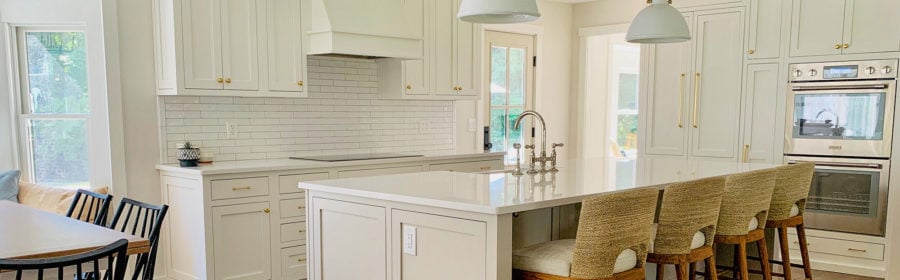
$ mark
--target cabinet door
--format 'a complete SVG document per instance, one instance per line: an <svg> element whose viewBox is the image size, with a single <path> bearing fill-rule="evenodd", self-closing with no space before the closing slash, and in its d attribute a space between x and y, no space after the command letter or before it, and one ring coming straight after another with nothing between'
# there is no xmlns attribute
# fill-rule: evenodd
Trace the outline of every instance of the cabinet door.
<svg viewBox="0 0 900 280"><path fill-rule="evenodd" d="M222 65L225 82L224 88L230 90L259 90L259 52L258 45L260 39L258 29L258 7L264 12L265 2L253 0L221 0L222 23Z"/></svg>
<svg viewBox="0 0 900 280"><path fill-rule="evenodd" d="M405 94L414 95L428 95L431 89L428 77L429 69L429 60L406 60L401 62L402 72L405 88Z"/></svg>
<svg viewBox="0 0 900 280"><path fill-rule="evenodd" d="M743 128L743 143L741 161L745 163L774 163L776 137L778 117L775 104L777 104L779 91L778 81L780 68L778 63L768 63L764 64L752 64L747 66L744 84Z"/></svg>
<svg viewBox="0 0 900 280"><path fill-rule="evenodd" d="M843 36L845 0L793 0L791 36L791 56L833 55L841 53L841 46L843 40Z"/></svg>
<svg viewBox="0 0 900 280"><path fill-rule="evenodd" d="M301 20L301 5L300 0L268 0L267 5L267 34L268 50L267 54L268 68L268 86L271 91L296 92L302 92L304 88L304 80L306 64L306 57L303 52L302 43L303 28Z"/></svg>
<svg viewBox="0 0 900 280"><path fill-rule="evenodd" d="M692 92L690 124L691 138L691 156L699 156L725 158L735 158L736 154L735 149L738 144L740 113L742 70L743 59L741 52L743 44L742 11L738 9L729 9L706 14L699 14L696 18L695 42L695 72L692 78L697 81Z"/></svg>
<svg viewBox="0 0 900 280"><path fill-rule="evenodd" d="M681 43L661 44L645 47L645 57L649 57L649 63L641 70L641 75L646 77L647 84L643 87L647 92L641 95L644 100L640 104L646 104L646 110L640 110L641 124L640 128L646 137L644 150L647 155L685 155L686 132L688 104L687 99L692 79L688 78L691 67L691 41ZM689 14L686 18L690 26L693 18Z"/></svg>
<svg viewBox="0 0 900 280"><path fill-rule="evenodd" d="M781 42L782 14L783 0L750 0L748 48L747 53L749 59L756 59L777 58L780 56Z"/></svg>
<svg viewBox="0 0 900 280"><path fill-rule="evenodd" d="M182 5L182 36L184 87L190 89L222 89L224 85L217 80L222 77L222 60L221 15L220 0L183 0Z"/></svg>
<svg viewBox="0 0 900 280"><path fill-rule="evenodd" d="M433 85L432 90L434 94L441 95L457 95L454 89L457 85L455 81L454 66L457 54L455 50L454 37L455 25L457 21L456 12L454 8L454 1L446 0L432 0L434 7L433 11L432 42L433 53L432 56Z"/></svg>
<svg viewBox="0 0 900 280"><path fill-rule="evenodd" d="M894 0L847 0L847 9L844 24L843 42L847 47L842 53L857 53L890 52L900 51L900 18L896 14L900 9L900 1Z"/></svg>
<svg viewBox="0 0 900 280"><path fill-rule="evenodd" d="M481 33L481 29L480 25L467 22L455 19L454 40L455 49L454 78L459 96L460 95L477 96L480 91L480 72L481 66L480 61ZM460 0L453 0L454 6L453 11L458 11Z"/></svg>
<svg viewBox="0 0 900 280"><path fill-rule="evenodd" d="M394 258L393 279L431 279L435 280L448 279L465 279L469 280L486 279L487 243L486 235L487 228L486 223L482 222L421 213L398 210L392 210L392 241L398 246L393 246L392 253ZM409 254L403 251L404 238L411 233L406 231L413 227L414 233L415 254Z"/></svg>
<svg viewBox="0 0 900 280"><path fill-rule="evenodd" d="M389 257L387 236L386 211L383 207L379 207L319 198L313 198L314 223L313 234L313 262L310 267L312 271L311 275L315 280L332 279L387 279L387 258Z"/></svg>
<svg viewBox="0 0 900 280"><path fill-rule="evenodd" d="M271 226L268 211L270 205L266 202L255 203L212 207L212 219L214 246L214 258L215 272L214 279L260 279L264 280L271 279L271 257L270 253L271 243Z"/></svg>

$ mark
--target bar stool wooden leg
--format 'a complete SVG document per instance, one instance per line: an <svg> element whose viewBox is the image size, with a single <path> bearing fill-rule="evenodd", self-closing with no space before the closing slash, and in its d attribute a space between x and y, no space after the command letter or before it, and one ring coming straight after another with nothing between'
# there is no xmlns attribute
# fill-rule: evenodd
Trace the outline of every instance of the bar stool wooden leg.
<svg viewBox="0 0 900 280"><path fill-rule="evenodd" d="M805 228L803 224L801 224L796 226L796 227L800 248L804 271L806 279L812 279L811 265L810 262L808 250L808 246L805 233Z"/></svg>
<svg viewBox="0 0 900 280"><path fill-rule="evenodd" d="M749 280L749 272L747 254L747 244L743 242L738 244L738 252L740 276L742 280Z"/></svg>
<svg viewBox="0 0 900 280"><path fill-rule="evenodd" d="M769 261L769 257L767 245L765 239L761 239L757 241L757 245L759 253L759 256L761 260L761 265L763 277L764 280L771 280L772 278L771 269L771 265Z"/></svg>
<svg viewBox="0 0 900 280"><path fill-rule="evenodd" d="M781 253L782 263L783 276L785 280L792 280L790 258L789 253L790 249L789 249L787 229L786 227L779 227L777 232L779 239L780 249Z"/></svg>
<svg viewBox="0 0 900 280"><path fill-rule="evenodd" d="M739 251L739 245L735 244L733 247L733 256L732 275L732 279L741 279L739 271L740 267L739 262L740 264Z"/></svg>
<svg viewBox="0 0 900 280"><path fill-rule="evenodd" d="M706 264L706 275L705 279L708 280L718 280L718 274L716 269L715 256L713 256L705 260Z"/></svg>
<svg viewBox="0 0 900 280"><path fill-rule="evenodd" d="M696 269L696 263L690 263L689 266L689 279L696 279L697 270Z"/></svg>
<svg viewBox="0 0 900 280"><path fill-rule="evenodd" d="M688 265L685 263L680 263L675 265L676 270L677 274L676 279L679 280L687 280L688 278Z"/></svg>
<svg viewBox="0 0 900 280"><path fill-rule="evenodd" d="M656 279L659 280L664 280L664 276L665 268L664 264L658 264L656 265L657 269Z"/></svg>

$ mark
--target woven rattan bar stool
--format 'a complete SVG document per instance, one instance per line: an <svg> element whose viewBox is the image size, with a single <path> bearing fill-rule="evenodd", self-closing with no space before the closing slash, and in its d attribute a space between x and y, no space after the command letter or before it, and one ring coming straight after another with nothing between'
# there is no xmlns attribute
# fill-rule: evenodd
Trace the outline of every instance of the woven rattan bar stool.
<svg viewBox="0 0 900 280"><path fill-rule="evenodd" d="M770 263L781 265L784 273L772 273L773 276L782 277L787 280L792 280L790 266L803 268L806 280L812 278L810 263L806 239L803 215L814 172L815 163L805 162L791 165L787 165L775 168L776 172L776 181L771 203L769 209L769 216L764 227L775 229L778 236L782 261L770 260ZM790 264L789 247L787 232L790 227L796 228L801 255L802 264Z"/></svg>
<svg viewBox="0 0 900 280"><path fill-rule="evenodd" d="M576 239L555 240L518 249L513 251L513 279L540 279L551 280L574 279L609 279L622 280L645 279L645 270L644 265L651 237L651 227L655 214L659 194L659 190L654 188L642 188L620 192L595 196L584 200L582 206Z"/></svg>
<svg viewBox="0 0 900 280"><path fill-rule="evenodd" d="M749 270L747 262L747 244L756 243L760 255L763 278L767 280L771 279L771 274L767 248L765 240L764 227L766 221L776 179L776 169L766 169L729 175L726 179L725 188L714 241L717 246L722 244L735 245L735 262L733 268L733 279L749 280Z"/></svg>
<svg viewBox="0 0 900 280"><path fill-rule="evenodd" d="M715 258L712 246L715 234L725 183L725 177L709 178L672 184L666 187L662 199L659 212L658 222L655 226L655 236L646 262L657 264L657 279L664 279L664 264L675 264L678 280L696 279L695 270L695 263L705 261L706 267L715 267ZM711 270L707 270L707 278L715 280L718 276Z"/></svg>

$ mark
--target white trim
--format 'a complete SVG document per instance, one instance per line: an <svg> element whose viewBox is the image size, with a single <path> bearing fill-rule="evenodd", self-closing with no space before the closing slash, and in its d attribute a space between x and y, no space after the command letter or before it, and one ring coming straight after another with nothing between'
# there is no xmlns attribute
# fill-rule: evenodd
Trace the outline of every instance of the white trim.
<svg viewBox="0 0 900 280"><path fill-rule="evenodd" d="M599 26L595 26L585 27L579 28L578 33L579 37L593 36L602 35L606 35L618 33L626 33L630 24L625 24L605 25Z"/></svg>
<svg viewBox="0 0 900 280"><path fill-rule="evenodd" d="M5 45L6 49L6 54L5 58L7 62L7 79L8 83L7 88L9 96L9 107L10 139L12 146L10 150L14 161L13 166L21 171L22 167L20 136L20 124L18 116L20 109L20 94L17 93L20 86L18 79L18 48L15 27L5 22L3 25L7 41Z"/></svg>
<svg viewBox="0 0 900 280"><path fill-rule="evenodd" d="M106 73L106 103L107 125L109 140L109 158L110 184L110 192L119 197L126 197L128 193L127 188L126 173L125 146L123 108L119 54L118 25L116 0L101 0L101 12L102 20L101 33L105 57Z"/></svg>

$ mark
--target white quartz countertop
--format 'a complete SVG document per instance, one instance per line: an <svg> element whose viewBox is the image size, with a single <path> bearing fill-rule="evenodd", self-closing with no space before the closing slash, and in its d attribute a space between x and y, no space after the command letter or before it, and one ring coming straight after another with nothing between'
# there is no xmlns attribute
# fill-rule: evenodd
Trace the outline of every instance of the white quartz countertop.
<svg viewBox="0 0 900 280"><path fill-rule="evenodd" d="M236 173L273 171L298 169L329 168L351 166L404 163L411 163L427 161L478 159L494 156L499 157L506 153L496 152L494 153L484 153L414 157L382 159L345 161L337 162L326 162L309 160L287 159L256 160L238 161L217 162L210 164L202 164L197 167L181 167L177 164L161 164L155 166L159 170L189 174L206 175L227 174Z"/></svg>
<svg viewBox="0 0 900 280"><path fill-rule="evenodd" d="M507 172L486 173L482 174L437 171L392 175L304 182L298 185L302 189L405 203L488 214L504 214L577 203L588 196L643 187L662 188L659 184L668 182L642 183L645 175L643 171L648 163L638 159L592 159L567 162L558 172L533 175L528 174L517 176ZM721 168L719 174L709 174L709 176L737 173L739 168L736 162L721 162L721 165L734 164L734 169ZM693 164L682 160L653 162L654 167L666 164L680 165Z"/></svg>

